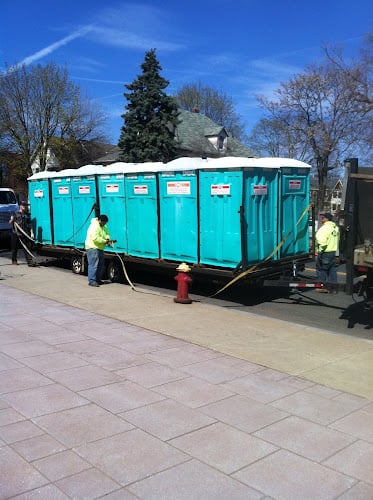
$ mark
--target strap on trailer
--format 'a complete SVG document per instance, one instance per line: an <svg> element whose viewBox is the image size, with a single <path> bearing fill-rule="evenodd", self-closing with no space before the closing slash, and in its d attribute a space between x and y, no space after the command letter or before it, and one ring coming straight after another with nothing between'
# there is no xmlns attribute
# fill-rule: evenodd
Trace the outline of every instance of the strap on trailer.
<svg viewBox="0 0 373 500"><path fill-rule="evenodd" d="M290 288L323 288L323 284L319 282L308 281L304 282L292 281L284 280L278 279L280 280L264 280L263 285L264 286L268 286Z"/></svg>

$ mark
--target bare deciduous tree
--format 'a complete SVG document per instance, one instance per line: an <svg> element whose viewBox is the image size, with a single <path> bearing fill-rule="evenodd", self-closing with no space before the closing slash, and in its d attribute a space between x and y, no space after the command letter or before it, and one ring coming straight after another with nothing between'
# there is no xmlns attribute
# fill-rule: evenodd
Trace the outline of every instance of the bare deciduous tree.
<svg viewBox="0 0 373 500"><path fill-rule="evenodd" d="M347 59L344 54L342 49L337 47L324 47L324 51L329 62L335 70L340 72L346 93L349 93L355 104L355 109L361 116L361 121L363 125L361 132L360 149L361 157L369 162L373 161L373 125L372 121L373 107L373 32L366 35L359 53L359 57L351 59Z"/></svg>
<svg viewBox="0 0 373 500"><path fill-rule="evenodd" d="M31 171L31 166L37 158L41 169L45 169L48 151L54 139L72 140L78 143L84 140L103 138L103 134L99 132L104 123L104 117L101 111L86 99L82 99L79 87L69 80L67 71L51 63L44 66L39 65L28 67L24 65L7 68L6 72L0 76L0 119L1 127L0 138L2 146L18 154L22 161L22 167L25 175L29 175Z"/></svg>
<svg viewBox="0 0 373 500"><path fill-rule="evenodd" d="M305 143L298 140L300 138L294 135L294 130L288 126L290 119L283 116L281 120L273 118L263 118L255 125L249 138L249 146L261 156L286 157L295 158L306 162L310 161L309 152Z"/></svg>
<svg viewBox="0 0 373 500"><path fill-rule="evenodd" d="M321 207L323 202L328 172L337 166L340 159L350 151L352 146L358 144L365 133L368 117L363 118L360 110L356 105L356 100L346 86L344 73L335 68L333 64L328 63L320 65L309 66L304 73L296 76L286 83L282 83L276 94L277 99L273 100L260 97L259 102L269 113L273 120L282 124L282 130L287 132L289 138L297 145L296 149L302 148L316 168L319 182L319 191L318 206Z"/></svg>
<svg viewBox="0 0 373 500"><path fill-rule="evenodd" d="M271 155L286 155L307 161L315 167L319 183L318 207L322 208L328 172L341 165L343 159L350 155L356 156L356 150L364 151L367 158L373 142L373 100L372 93L373 33L367 36L358 59L347 62L341 50L333 48L323 48L327 57L324 63L307 67L303 73L296 75L287 82L281 84L273 99L258 97L259 104L268 112L267 117L262 119L253 130L250 140L250 146Z"/></svg>
<svg viewBox="0 0 373 500"><path fill-rule="evenodd" d="M347 62L345 57L341 48L324 46L324 51L329 61L334 68L343 74L345 89L353 96L357 108L363 116L373 111L373 32L366 35L362 46L359 52L359 58L351 61Z"/></svg>

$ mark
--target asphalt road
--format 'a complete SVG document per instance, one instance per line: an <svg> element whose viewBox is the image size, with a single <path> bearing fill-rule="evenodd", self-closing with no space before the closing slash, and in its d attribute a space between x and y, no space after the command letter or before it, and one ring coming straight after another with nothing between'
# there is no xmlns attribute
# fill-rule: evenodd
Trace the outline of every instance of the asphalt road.
<svg viewBox="0 0 373 500"><path fill-rule="evenodd" d="M289 321L303 325L318 327L338 333L364 338L373 339L373 310L367 310L361 297L356 296L352 297L342 292L337 295L318 294L313 289L305 292L297 291L251 306L244 306L242 310L249 310L258 314Z"/></svg>
<svg viewBox="0 0 373 500"><path fill-rule="evenodd" d="M318 293L313 289L291 290L287 288L266 288L258 289L236 284L214 297L210 297L220 289L220 285L216 283L195 280L190 288L189 295L195 301L210 303L223 308L235 309L299 324L316 327L341 334L365 338L373 340L373 310L366 308L362 297L348 295L342 291L337 294L324 294ZM176 294L176 282L172 277L168 277L161 273L156 274L152 273L138 272L129 276L133 283L145 288L170 295ZM54 266L57 272L71 273L57 261L54 265L50 261L49 266ZM342 285L345 278L343 267L338 272L340 282ZM312 266L305 273L311 278L315 277ZM3 257L10 255L9 251L2 249Z"/></svg>
<svg viewBox="0 0 373 500"><path fill-rule="evenodd" d="M195 301L210 303L223 308L235 309L305 325L316 327L339 333L373 340L373 310L366 310L363 297L347 295L343 290L336 294L326 294L318 293L313 289L290 290L289 288L280 288L274 287L258 289L245 286L234 285L215 297L210 297L221 288L221 284L196 280L191 284L189 296ZM176 283L173 278L167 278L162 274L138 273L130 274L130 278L133 283L161 293L171 294L176 292ZM344 267L340 267L338 273L339 284L342 288L345 280ZM306 271L306 275L311 279L315 279L315 272L311 265Z"/></svg>
<svg viewBox="0 0 373 500"><path fill-rule="evenodd" d="M351 296L342 291L337 294L327 294L319 293L312 289L291 290L287 288L250 288L246 286L234 285L215 297L210 297L221 288L218 283L197 282L190 287L190 297L195 301L210 303L225 308L235 309L305 325L316 327L339 333L373 340L373 310L367 310L364 303L363 297L356 295ZM133 282L149 288L149 290L155 289L159 292L169 293L176 289L176 282L172 279L164 278L161 274L157 275L142 273L130 277ZM345 280L344 268L342 266L338 272L339 283L342 288ZM312 280L316 276L311 266L306 272L307 276Z"/></svg>

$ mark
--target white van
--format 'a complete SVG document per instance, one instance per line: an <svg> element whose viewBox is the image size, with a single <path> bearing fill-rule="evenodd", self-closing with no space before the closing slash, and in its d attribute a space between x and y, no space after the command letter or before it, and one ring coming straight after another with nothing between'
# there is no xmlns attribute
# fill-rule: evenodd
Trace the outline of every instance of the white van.
<svg viewBox="0 0 373 500"><path fill-rule="evenodd" d="M16 194L12 189L8 188L0 188L0 236L6 235L10 233L12 228L9 222L11 216L13 212L19 210L19 206L17 200Z"/></svg>

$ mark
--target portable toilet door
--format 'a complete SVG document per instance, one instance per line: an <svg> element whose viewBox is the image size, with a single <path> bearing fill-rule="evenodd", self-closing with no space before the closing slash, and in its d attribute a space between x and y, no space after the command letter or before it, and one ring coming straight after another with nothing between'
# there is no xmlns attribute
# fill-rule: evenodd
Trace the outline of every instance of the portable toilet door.
<svg viewBox="0 0 373 500"><path fill-rule="evenodd" d="M309 253L308 211L310 200L310 169L299 167L281 167L281 204L280 225L281 229L280 236L280 240L286 239L280 250L280 257L286 257L301 254Z"/></svg>
<svg viewBox="0 0 373 500"><path fill-rule="evenodd" d="M126 174L125 183L127 218L127 233L128 255L154 259L159 257L158 222L158 204L157 179L155 173L132 173Z"/></svg>
<svg viewBox="0 0 373 500"><path fill-rule="evenodd" d="M199 175L200 227L200 263L223 267L235 268L241 263L243 258L242 251L240 209L242 205L243 187L243 172L239 169L224 169L215 171L205 170L200 170Z"/></svg>
<svg viewBox="0 0 373 500"><path fill-rule="evenodd" d="M195 170L176 172L162 172L158 173L159 187L160 227L160 255L162 259L166 259L180 261L184 261L194 263L198 263L198 221L197 178Z"/></svg>
<svg viewBox="0 0 373 500"><path fill-rule="evenodd" d="M89 176L75 177L72 178L72 195L73 209L74 231L74 243L76 248L84 249L87 231L91 221L96 215L95 210L97 207L97 200L96 179L94 175L87 175Z"/></svg>
<svg viewBox="0 0 373 500"><path fill-rule="evenodd" d="M71 177L59 177L51 179L52 195L52 209L53 241L54 245L67 246L74 246L74 239L72 202L71 183Z"/></svg>
<svg viewBox="0 0 373 500"><path fill-rule="evenodd" d="M46 177L45 179L29 180L29 186L28 184L30 206L31 218L35 242L42 244L52 244L52 227L51 214L50 191L50 180Z"/></svg>
<svg viewBox="0 0 373 500"><path fill-rule="evenodd" d="M100 213L107 215L109 220L108 225L109 231L111 238L117 240L113 247L107 246L105 250L109 252L114 252L127 253L128 246L127 241L126 213L125 190L125 178L122 172L117 174L103 174L98 176L98 188Z"/></svg>
<svg viewBox="0 0 373 500"><path fill-rule="evenodd" d="M276 259L278 254L276 250L278 235L278 182L279 170L270 168L249 167L244 169L244 212L246 243L245 248L245 260L249 263L253 263L262 261L268 257L272 260Z"/></svg>

